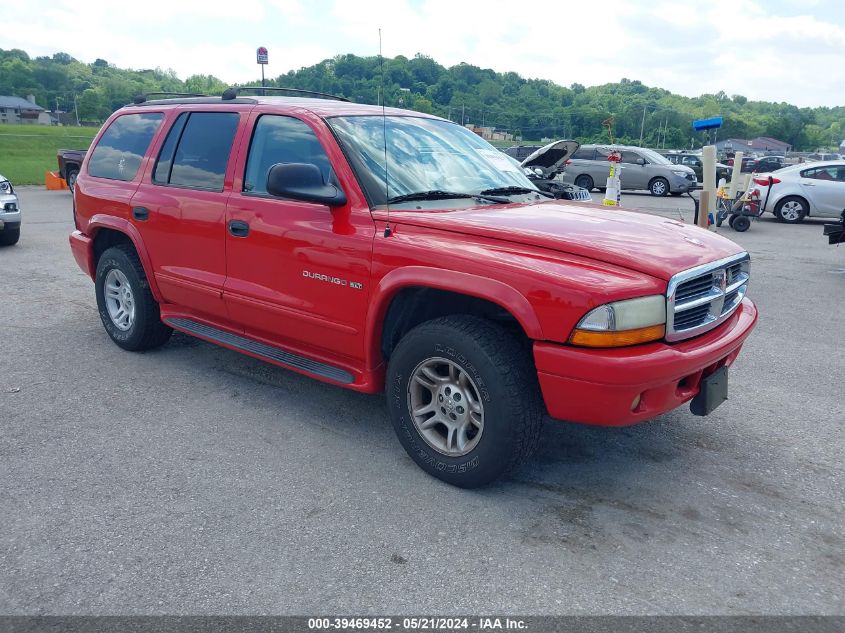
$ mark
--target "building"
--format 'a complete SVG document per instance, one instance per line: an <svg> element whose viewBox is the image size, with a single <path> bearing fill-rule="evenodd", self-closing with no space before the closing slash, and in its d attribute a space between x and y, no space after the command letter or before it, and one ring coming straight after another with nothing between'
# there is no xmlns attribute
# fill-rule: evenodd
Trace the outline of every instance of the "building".
<svg viewBox="0 0 845 633"><path fill-rule="evenodd" d="M758 137L751 140L730 138L720 141L715 144L717 152L733 153L741 150L744 154L764 153L782 155L791 150L792 146L788 143L769 137Z"/></svg>
<svg viewBox="0 0 845 633"><path fill-rule="evenodd" d="M34 96L31 95L26 99L15 96L4 96L0 95L0 123L31 124L35 124L39 123L39 116L46 110L36 104Z"/></svg>
<svg viewBox="0 0 845 633"><path fill-rule="evenodd" d="M758 137L749 142L752 148L757 151L761 151L776 154L784 154L787 152L791 151L792 147L790 144L770 137Z"/></svg>

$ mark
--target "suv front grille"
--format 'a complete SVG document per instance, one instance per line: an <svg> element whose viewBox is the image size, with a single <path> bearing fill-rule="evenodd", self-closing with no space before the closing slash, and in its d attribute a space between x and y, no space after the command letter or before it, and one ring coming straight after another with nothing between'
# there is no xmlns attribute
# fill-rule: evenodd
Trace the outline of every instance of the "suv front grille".
<svg viewBox="0 0 845 633"><path fill-rule="evenodd" d="M730 317L746 294L749 278L750 257L746 252L739 255L684 271L671 278L667 293L667 318L666 339L671 342L686 339L703 333L716 327Z"/></svg>

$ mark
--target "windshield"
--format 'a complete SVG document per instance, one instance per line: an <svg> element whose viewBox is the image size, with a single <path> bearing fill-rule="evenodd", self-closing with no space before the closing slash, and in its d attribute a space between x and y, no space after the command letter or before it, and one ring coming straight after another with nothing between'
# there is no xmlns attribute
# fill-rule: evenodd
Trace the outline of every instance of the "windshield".
<svg viewBox="0 0 845 633"><path fill-rule="evenodd" d="M636 150L652 164L665 165L669 165L673 163L662 155L652 150L645 148L640 148Z"/></svg>
<svg viewBox="0 0 845 633"><path fill-rule="evenodd" d="M534 192L538 190L523 173L519 164L466 128L447 121L420 117L392 116L370 116L332 117L329 122L345 151L371 203L377 206L385 205L387 200L424 192L440 192L440 198L449 198L444 193L478 194L485 191L516 187ZM385 170L385 154L387 154L387 170Z"/></svg>

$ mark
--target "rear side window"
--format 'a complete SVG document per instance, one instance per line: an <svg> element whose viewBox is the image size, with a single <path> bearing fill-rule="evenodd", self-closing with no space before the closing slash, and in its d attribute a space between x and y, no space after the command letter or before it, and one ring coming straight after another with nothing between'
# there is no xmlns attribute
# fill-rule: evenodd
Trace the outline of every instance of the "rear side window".
<svg viewBox="0 0 845 633"><path fill-rule="evenodd" d="M182 113L177 119L169 132L160 152L153 175L153 181L158 184L197 189L216 191L223 191L225 173L239 121L238 113L214 112Z"/></svg>
<svg viewBox="0 0 845 633"><path fill-rule="evenodd" d="M335 182L329 159L320 142L310 127L301 120L287 116L271 115L263 115L258 119L250 146L245 172L244 191L255 193L267 193L266 185L268 172L273 165L281 163L308 163L316 165L320 170L325 182Z"/></svg>
<svg viewBox="0 0 845 633"><path fill-rule="evenodd" d="M595 150L591 148L585 148L581 147L572 155L572 159L579 160L593 160L595 157Z"/></svg>
<svg viewBox="0 0 845 633"><path fill-rule="evenodd" d="M123 181L130 181L134 179L144 156L155 134L163 119L163 113L125 114L115 119L100 139L92 154L88 164L88 173L92 176Z"/></svg>
<svg viewBox="0 0 845 633"><path fill-rule="evenodd" d="M640 155L634 152L630 151L622 151L622 162L629 164L639 164L638 161L643 159Z"/></svg>

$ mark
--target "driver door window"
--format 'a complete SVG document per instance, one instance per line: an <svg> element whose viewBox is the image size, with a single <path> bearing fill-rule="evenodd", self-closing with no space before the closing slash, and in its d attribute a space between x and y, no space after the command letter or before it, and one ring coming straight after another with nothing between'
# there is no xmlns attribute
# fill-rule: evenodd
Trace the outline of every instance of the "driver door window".
<svg viewBox="0 0 845 633"><path fill-rule="evenodd" d="M251 143L246 165L243 190L247 193L262 195L267 195L267 178L269 170L273 165L281 163L311 163L319 168L325 182L337 184L327 156L319 140L309 126L301 120L286 116L262 115L256 124Z"/></svg>

